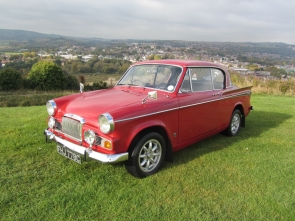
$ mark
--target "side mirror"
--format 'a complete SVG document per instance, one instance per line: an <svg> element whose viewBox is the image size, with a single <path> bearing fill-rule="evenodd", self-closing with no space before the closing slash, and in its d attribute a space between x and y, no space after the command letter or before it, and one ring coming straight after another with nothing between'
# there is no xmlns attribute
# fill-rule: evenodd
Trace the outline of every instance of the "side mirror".
<svg viewBox="0 0 295 221"><path fill-rule="evenodd" d="M152 91L147 93L149 94L142 100L142 104L144 104L147 98L151 98L157 100L157 91Z"/></svg>
<svg viewBox="0 0 295 221"><path fill-rule="evenodd" d="M157 91L150 91L152 92L148 92L148 97L153 99L157 100Z"/></svg>

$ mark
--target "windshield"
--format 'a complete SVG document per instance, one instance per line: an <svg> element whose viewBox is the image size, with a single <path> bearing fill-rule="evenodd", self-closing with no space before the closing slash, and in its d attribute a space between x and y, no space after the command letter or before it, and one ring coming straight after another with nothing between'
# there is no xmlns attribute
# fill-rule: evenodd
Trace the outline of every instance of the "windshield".
<svg viewBox="0 0 295 221"><path fill-rule="evenodd" d="M167 91L174 91L176 85L178 81L182 68L176 66L168 65L154 65L156 64L150 65L139 65L131 67L128 71L123 77L116 85L126 85L139 86L144 87L155 88Z"/></svg>

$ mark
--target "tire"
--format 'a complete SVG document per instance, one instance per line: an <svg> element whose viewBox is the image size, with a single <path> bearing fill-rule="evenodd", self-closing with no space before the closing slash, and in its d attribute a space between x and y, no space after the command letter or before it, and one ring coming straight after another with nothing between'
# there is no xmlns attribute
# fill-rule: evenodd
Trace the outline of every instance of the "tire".
<svg viewBox="0 0 295 221"><path fill-rule="evenodd" d="M236 109L232 114L229 126L228 127L226 130L226 134L229 136L236 136L238 133L240 128L242 116L240 110Z"/></svg>
<svg viewBox="0 0 295 221"><path fill-rule="evenodd" d="M164 160L166 151L166 147L165 142L163 138L159 133L152 132L145 135L141 138L139 140L134 146L129 154L129 160L125 163L125 167L130 174L136 177L141 178L157 173L162 165Z"/></svg>

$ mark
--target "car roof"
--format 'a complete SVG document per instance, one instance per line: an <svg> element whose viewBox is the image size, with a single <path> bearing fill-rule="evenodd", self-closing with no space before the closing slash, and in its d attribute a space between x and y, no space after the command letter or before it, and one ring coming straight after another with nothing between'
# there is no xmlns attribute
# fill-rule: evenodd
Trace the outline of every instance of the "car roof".
<svg viewBox="0 0 295 221"><path fill-rule="evenodd" d="M191 60L173 59L163 59L161 60L151 60L139 62L134 63L133 65L144 64L161 64L176 65L184 67L212 67L223 68L222 66L216 63L204 61L195 60Z"/></svg>

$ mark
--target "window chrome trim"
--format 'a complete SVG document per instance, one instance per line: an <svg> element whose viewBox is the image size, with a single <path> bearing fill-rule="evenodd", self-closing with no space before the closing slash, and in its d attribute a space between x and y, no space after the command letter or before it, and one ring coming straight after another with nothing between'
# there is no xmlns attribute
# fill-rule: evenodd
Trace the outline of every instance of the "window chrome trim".
<svg viewBox="0 0 295 221"><path fill-rule="evenodd" d="M164 89L153 88L145 86L136 86L138 87L149 88L162 91L169 93L174 93L176 88L180 83L180 79L182 75L184 68L184 66L173 64L168 64L170 63L164 64L156 62L151 62L153 63L141 64L135 64L130 66L117 82L115 85L116 86L120 86L118 85L119 83L125 76L129 71L132 68L137 66L148 65L157 65L168 66L172 66L181 68L181 72L180 72L178 77L177 80L176 85L175 83L173 91L163 90Z"/></svg>

